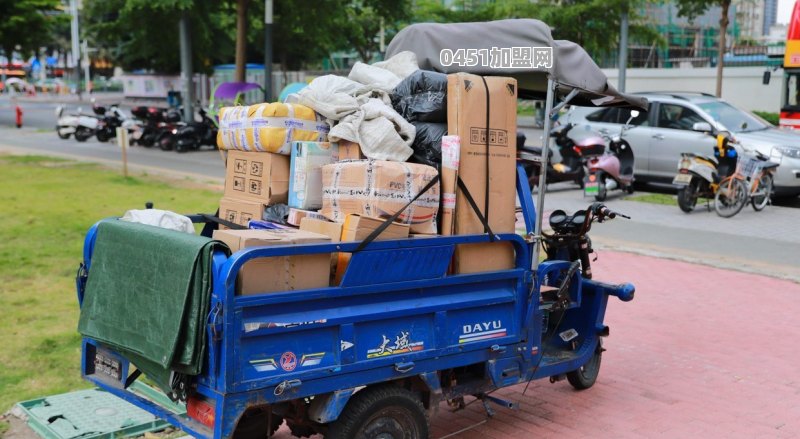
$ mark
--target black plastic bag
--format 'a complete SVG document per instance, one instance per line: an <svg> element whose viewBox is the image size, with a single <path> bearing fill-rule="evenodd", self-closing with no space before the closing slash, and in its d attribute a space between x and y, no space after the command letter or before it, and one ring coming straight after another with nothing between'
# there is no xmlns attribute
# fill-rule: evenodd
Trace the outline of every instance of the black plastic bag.
<svg viewBox="0 0 800 439"><path fill-rule="evenodd" d="M447 121L447 74L422 70L417 70L398 84L392 94L392 104L395 110L409 122L439 122L443 123Z"/></svg>
<svg viewBox="0 0 800 439"><path fill-rule="evenodd" d="M416 129L416 135L412 147L414 151L412 157L413 161L423 164L434 166L441 163L441 145L442 137L447 134L447 123L442 123L412 122Z"/></svg>

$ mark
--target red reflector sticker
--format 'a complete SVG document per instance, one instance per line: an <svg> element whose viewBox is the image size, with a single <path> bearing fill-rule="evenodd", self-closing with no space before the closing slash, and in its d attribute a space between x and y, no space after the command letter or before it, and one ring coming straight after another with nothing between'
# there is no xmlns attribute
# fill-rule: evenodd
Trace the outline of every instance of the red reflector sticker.
<svg viewBox="0 0 800 439"><path fill-rule="evenodd" d="M213 428L215 420L215 411L213 406L204 400L192 397L187 400L187 415L208 427Z"/></svg>

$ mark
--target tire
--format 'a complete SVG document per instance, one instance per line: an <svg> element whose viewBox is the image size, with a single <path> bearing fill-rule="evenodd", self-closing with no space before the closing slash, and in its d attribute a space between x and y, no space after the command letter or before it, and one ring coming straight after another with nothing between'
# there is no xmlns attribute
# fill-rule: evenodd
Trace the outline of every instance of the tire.
<svg viewBox="0 0 800 439"><path fill-rule="evenodd" d="M367 388L357 393L348 403L340 417L332 423L325 437L327 439L421 439L429 437L429 422L428 415L421 401L417 395L409 390L391 385L384 385Z"/></svg>
<svg viewBox="0 0 800 439"><path fill-rule="evenodd" d="M678 191L677 199L679 208L684 212L689 213L693 211L697 201L698 186L699 182L694 176L688 185L685 186Z"/></svg>
<svg viewBox="0 0 800 439"><path fill-rule="evenodd" d="M100 142L107 142L110 140L110 136L109 136L102 130L101 130L96 133L97 140Z"/></svg>
<svg viewBox="0 0 800 439"><path fill-rule="evenodd" d="M758 182L757 191L763 193L760 195L756 195L751 198L751 205L755 211L761 211L769 204L773 186L773 176L770 174L762 174Z"/></svg>
<svg viewBox="0 0 800 439"><path fill-rule="evenodd" d="M584 390L592 387L595 383L599 373L602 357L602 346L598 340L598 345L592 357L580 368L574 371L567 373L567 378L570 384L577 390Z"/></svg>
<svg viewBox="0 0 800 439"><path fill-rule="evenodd" d="M158 138L157 142L156 142L161 150L166 151L171 151L173 148L173 140L172 136L167 135L163 135Z"/></svg>
<svg viewBox="0 0 800 439"><path fill-rule="evenodd" d="M727 218L733 217L740 212L748 200L748 191L746 186L740 179L733 179L730 190L726 189L732 179L729 176L720 183L715 196L714 203L715 210L719 216Z"/></svg>
<svg viewBox="0 0 800 439"><path fill-rule="evenodd" d="M310 437L318 433L316 430L310 426L305 424L298 424L288 420L286 422L289 428L292 435L299 438L303 438Z"/></svg>
<svg viewBox="0 0 800 439"><path fill-rule="evenodd" d="M63 140L69 139L69 138L71 134L69 133L62 133L57 127L56 132L58 137Z"/></svg>
<svg viewBox="0 0 800 439"><path fill-rule="evenodd" d="M267 411L258 409L245 412L240 419L233 434L233 439L264 439L272 436L280 427L283 422L283 418L274 414L272 416L272 426L269 425L269 414Z"/></svg>
<svg viewBox="0 0 800 439"><path fill-rule="evenodd" d="M595 196L595 200L599 202L605 201L607 197L606 178L605 174L602 172L597 172L598 188L598 192Z"/></svg>
<svg viewBox="0 0 800 439"><path fill-rule="evenodd" d="M74 134L75 138L78 142L84 142L90 138L91 138L93 134L92 130L82 127L78 127L75 132Z"/></svg>

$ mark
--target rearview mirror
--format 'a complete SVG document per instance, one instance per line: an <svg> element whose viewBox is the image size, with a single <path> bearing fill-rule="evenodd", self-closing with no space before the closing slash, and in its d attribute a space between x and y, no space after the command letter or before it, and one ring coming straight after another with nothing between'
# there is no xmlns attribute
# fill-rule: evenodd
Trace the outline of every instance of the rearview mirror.
<svg viewBox="0 0 800 439"><path fill-rule="evenodd" d="M712 128L710 124L706 122L697 122L693 124L692 129L694 131L708 133L712 132Z"/></svg>
<svg viewBox="0 0 800 439"><path fill-rule="evenodd" d="M771 72L768 70L763 73L762 82L763 85L769 85L771 77Z"/></svg>

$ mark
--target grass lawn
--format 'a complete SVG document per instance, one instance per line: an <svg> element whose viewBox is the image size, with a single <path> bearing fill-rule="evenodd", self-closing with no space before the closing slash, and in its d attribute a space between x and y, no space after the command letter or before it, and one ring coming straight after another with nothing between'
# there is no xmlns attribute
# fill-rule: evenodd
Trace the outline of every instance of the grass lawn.
<svg viewBox="0 0 800 439"><path fill-rule="evenodd" d="M672 195L653 193L647 193L645 194L635 195L624 198L630 201L644 202L654 204L668 205L677 206L677 200L676 196Z"/></svg>
<svg viewBox="0 0 800 439"><path fill-rule="evenodd" d="M121 215L128 209L141 209L148 200L154 202L154 207L183 213L214 212L221 194L184 180L169 182L148 177L126 178L96 165L45 157L0 155L0 243L0 307L2 314L0 329L5 341L0 352L0 414L19 401L87 387L80 375L80 337L76 330L78 314L74 277L81 259L84 234L93 223L105 217Z"/></svg>

